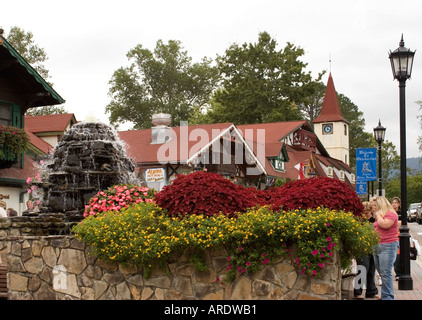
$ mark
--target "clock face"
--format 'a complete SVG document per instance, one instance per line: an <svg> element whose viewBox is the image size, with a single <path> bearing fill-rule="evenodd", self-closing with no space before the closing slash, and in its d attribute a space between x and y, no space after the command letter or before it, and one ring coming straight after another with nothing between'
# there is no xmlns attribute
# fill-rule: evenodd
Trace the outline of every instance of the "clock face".
<svg viewBox="0 0 422 320"><path fill-rule="evenodd" d="M323 125L323 130L325 134L329 134L333 132L332 131L333 128L331 124L327 125Z"/></svg>

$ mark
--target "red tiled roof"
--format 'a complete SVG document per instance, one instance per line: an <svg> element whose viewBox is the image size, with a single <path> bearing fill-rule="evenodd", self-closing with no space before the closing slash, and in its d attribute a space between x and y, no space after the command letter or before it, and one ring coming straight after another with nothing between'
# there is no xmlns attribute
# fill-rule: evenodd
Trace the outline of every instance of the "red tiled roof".
<svg viewBox="0 0 422 320"><path fill-rule="evenodd" d="M25 128L29 131L35 134L42 132L60 132L65 131L68 125L72 123L76 123L75 115L71 113L69 114L60 114L37 116L25 116Z"/></svg>
<svg viewBox="0 0 422 320"><path fill-rule="evenodd" d="M211 139L232 125L232 123L221 123L219 124L197 125L182 127L172 127L172 129L176 138L162 144L151 144L151 129L124 131L117 132L121 140L123 140L127 147L127 154L137 163L147 164L148 163L158 163L159 161L157 155L161 152L166 152L161 156L165 156L166 161L175 162L184 162L196 152L210 142ZM184 133L186 129L188 140L194 140L192 141L187 141L187 149L189 154L186 154L182 144L182 152L181 149L181 143L186 143L186 139L182 140L180 138ZM207 137L198 137L194 135L202 132L198 129L195 133L196 128L203 130L207 133ZM169 150L176 151L170 154Z"/></svg>
<svg viewBox="0 0 422 320"><path fill-rule="evenodd" d="M38 137L36 135L29 131L25 128L25 131L28 136L30 140L29 142L35 147L41 151L46 154L50 151L54 149L50 144Z"/></svg>
<svg viewBox="0 0 422 320"><path fill-rule="evenodd" d="M0 178L13 179L21 180L25 181L29 177L34 177L37 173L37 169L36 169L34 160L27 155L25 153L24 158L24 168L19 167L13 167L5 169L0 169Z"/></svg>
<svg viewBox="0 0 422 320"><path fill-rule="evenodd" d="M317 118L313 120L313 123L317 123L335 121L347 121L343 117L339 104L338 99L334 85L333 79L331 73L330 74L328 80L322 108L320 114Z"/></svg>

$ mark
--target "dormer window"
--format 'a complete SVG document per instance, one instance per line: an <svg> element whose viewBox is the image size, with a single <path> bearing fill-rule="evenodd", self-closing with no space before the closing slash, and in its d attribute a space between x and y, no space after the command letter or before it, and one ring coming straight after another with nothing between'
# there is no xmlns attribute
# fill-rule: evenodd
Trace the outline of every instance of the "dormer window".
<svg viewBox="0 0 422 320"><path fill-rule="evenodd" d="M274 159L273 159L270 161L273 167L276 171L285 171L285 162L278 158Z"/></svg>

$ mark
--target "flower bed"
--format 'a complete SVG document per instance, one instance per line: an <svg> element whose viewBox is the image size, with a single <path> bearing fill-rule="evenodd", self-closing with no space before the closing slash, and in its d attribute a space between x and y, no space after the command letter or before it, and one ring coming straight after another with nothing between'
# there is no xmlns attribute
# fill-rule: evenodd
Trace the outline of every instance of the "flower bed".
<svg viewBox="0 0 422 320"><path fill-rule="evenodd" d="M225 281L231 281L244 272L255 272L278 257L283 256L290 258L300 273L319 278L336 251L340 251L341 267L347 269L352 259L368 255L379 242L371 224L360 219L361 205L354 191L342 182L323 178L300 181L266 192L240 187L216 174L196 172L185 176L179 176L174 182L155 195L153 191L131 186L116 186L100 192L92 199L85 211L86 218L73 229L76 237L92 246L95 253L99 258L143 267L147 274L155 264L164 264L173 256L190 249L192 253L191 262L200 270L204 269L203 252L209 248L223 248L228 252ZM326 208L316 205L325 198L332 199L329 203L323 202ZM303 188L309 190L308 194L303 193ZM296 195L301 190L301 196Z"/></svg>
<svg viewBox="0 0 422 320"><path fill-rule="evenodd" d="M115 261L120 263L143 266L147 271L157 264L162 264L172 256L189 248L198 254L193 257L200 257L202 251L210 247L225 248L228 253L226 281L230 281L243 272L254 272L277 257L285 255L291 258L300 272L315 277L319 276L335 251L341 250L341 266L347 269L352 258L356 258L369 253L379 241L370 223L358 221L351 213L334 211L324 208L276 212L267 207L251 208L236 218L223 215L214 216L190 215L183 218L169 216L165 210L152 203L140 203L118 212L108 212L103 215L89 217L73 228L76 237L92 246L95 254L101 259ZM192 261L197 267L201 268L201 258Z"/></svg>

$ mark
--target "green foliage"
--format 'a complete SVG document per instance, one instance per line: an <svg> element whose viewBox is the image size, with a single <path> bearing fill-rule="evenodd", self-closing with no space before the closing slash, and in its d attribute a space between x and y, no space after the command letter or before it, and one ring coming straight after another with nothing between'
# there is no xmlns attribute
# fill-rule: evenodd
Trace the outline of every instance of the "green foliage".
<svg viewBox="0 0 422 320"><path fill-rule="evenodd" d="M422 174L418 174L413 176L407 175L407 207L411 203L417 203L422 201ZM386 189L386 198L391 199L395 196L401 197L401 187L400 176L387 184Z"/></svg>
<svg viewBox="0 0 422 320"><path fill-rule="evenodd" d="M277 43L267 32L259 33L258 42L240 45L236 44L231 45L224 55L217 58L218 68L223 78L222 89L215 92L213 99L212 109L208 111L209 122L233 122L237 124L258 123L293 120L301 119L301 114L297 106L303 101L307 87L312 81L310 73L305 73L306 64L298 59L304 54L304 50L289 43L281 50L276 49Z"/></svg>
<svg viewBox="0 0 422 320"><path fill-rule="evenodd" d="M6 150L11 153L17 157L23 152L27 150L27 145L29 142L29 138L26 133L24 129L20 129L12 126L6 126L0 125L0 146L2 146L0 149L0 158L4 158Z"/></svg>
<svg viewBox="0 0 422 320"><path fill-rule="evenodd" d="M46 81L49 77L48 72L43 63L49 58L44 50L34 43L33 36L32 32L26 32L22 29L16 26L11 28L7 37L7 40L13 47Z"/></svg>
<svg viewBox="0 0 422 320"><path fill-rule="evenodd" d="M182 46L180 41L170 40L166 45L159 39L153 52L139 44L128 52L127 57L132 63L129 67L119 69L115 71L110 82L109 95L112 101L106 106L106 111L110 113L109 121L113 124L120 122L131 121L135 124L135 129L147 128L151 127L151 117L153 113L162 112L172 114L173 125L178 125L181 120L187 121L194 109L205 105L209 100L211 94L218 82L218 74L216 68L211 65L212 59L203 58L201 62L194 64Z"/></svg>
<svg viewBox="0 0 422 320"><path fill-rule="evenodd" d="M334 211L322 208L284 212L274 212L267 207L253 208L235 218L224 216L189 215L182 217L171 217L155 204L143 202L129 207L118 212L108 212L103 215L89 216L73 228L76 237L92 246L95 254L101 259L116 261L120 263L140 265L144 267L146 271L152 268L153 264L162 264L175 254L180 254L188 249L196 253L192 259L192 263L203 270L204 260L200 253L208 248L224 248L228 251L227 264L227 277L225 281L235 278L238 273L258 271L262 266L282 255L290 256L299 270L303 273L318 277L335 252L340 250L342 267L348 267L352 258L358 258L371 252L379 241L370 223L357 220L352 214L341 211Z"/></svg>

